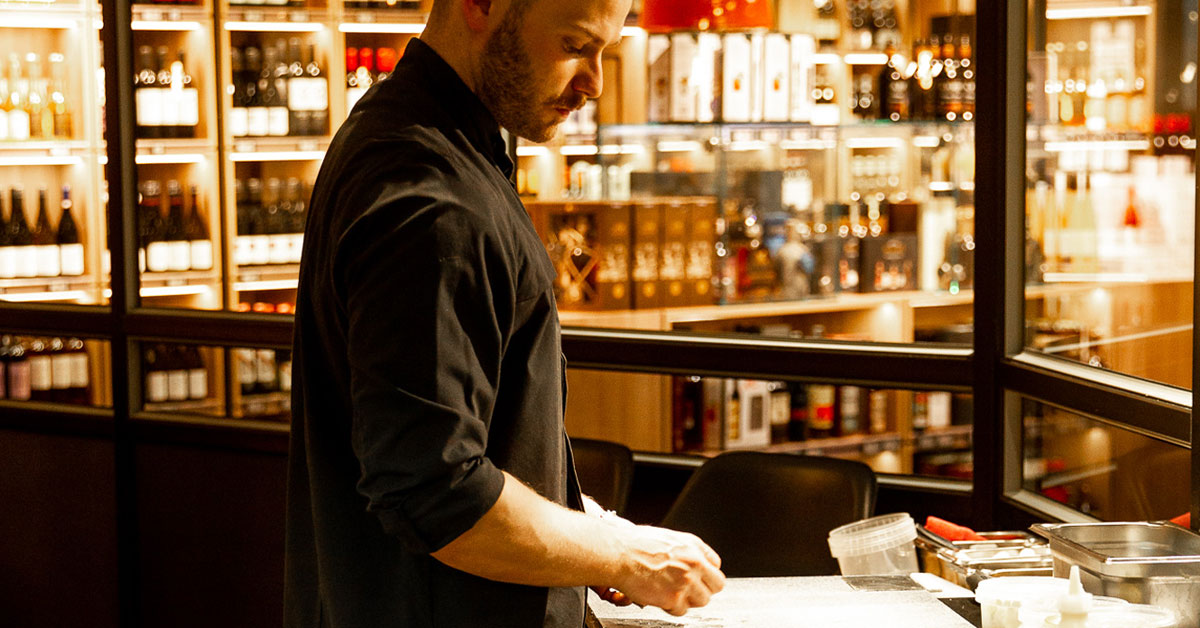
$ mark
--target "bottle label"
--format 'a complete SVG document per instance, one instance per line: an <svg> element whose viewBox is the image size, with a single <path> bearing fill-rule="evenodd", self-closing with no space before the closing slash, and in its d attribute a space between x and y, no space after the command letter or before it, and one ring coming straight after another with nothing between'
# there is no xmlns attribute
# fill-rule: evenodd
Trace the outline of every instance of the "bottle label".
<svg viewBox="0 0 1200 628"><path fill-rule="evenodd" d="M167 373L163 371L152 372L147 375L146 396L148 401L152 403L158 403L167 401L168 397L168 384Z"/></svg>
<svg viewBox="0 0 1200 628"><path fill-rule="evenodd" d="M86 352L79 352L72 355L70 362L71 379L70 388L86 390L89 386L89 367L88 356Z"/></svg>
<svg viewBox="0 0 1200 628"><path fill-rule="evenodd" d="M61 254L58 245L43 245L36 247L37 251L37 255L38 277L56 277L61 275Z"/></svg>
<svg viewBox="0 0 1200 628"><path fill-rule="evenodd" d="M365 94L367 90L360 87L353 87L351 88L347 88L346 94L347 112L352 111L355 105Z"/></svg>
<svg viewBox="0 0 1200 628"><path fill-rule="evenodd" d="M49 356L31 356L28 361L30 366L31 380L31 388L35 391L47 391L52 388L53 374L53 369L51 360Z"/></svg>
<svg viewBox="0 0 1200 628"><path fill-rule="evenodd" d="M267 136L270 129L268 111L266 107L249 107L247 113L248 136L257 137Z"/></svg>
<svg viewBox="0 0 1200 628"><path fill-rule="evenodd" d="M298 263L301 261L303 246L303 234L291 234L289 237L289 257L288 262L294 263Z"/></svg>
<svg viewBox="0 0 1200 628"><path fill-rule="evenodd" d="M170 255L167 242L162 241L150 243L147 248L146 259L146 268L151 272L165 272L169 270L170 266Z"/></svg>
<svg viewBox="0 0 1200 628"><path fill-rule="evenodd" d="M212 242L207 240L194 240L189 243L190 266L193 270L210 270L213 266L213 253Z"/></svg>
<svg viewBox="0 0 1200 628"><path fill-rule="evenodd" d="M15 141L24 141L30 139L30 118L28 112L21 110L13 110L9 112L8 119L9 139Z"/></svg>
<svg viewBox="0 0 1200 628"><path fill-rule="evenodd" d="M278 372L279 382L279 387L281 391L288 392L292 391L292 362L289 360L279 364Z"/></svg>
<svg viewBox="0 0 1200 628"><path fill-rule="evenodd" d="M285 234L268 236L268 263L273 264L278 264L287 263L290 259L289 247L290 237Z"/></svg>
<svg viewBox="0 0 1200 628"><path fill-rule="evenodd" d="M137 126L155 127L163 125L163 105L162 88L140 88L135 91L136 121Z"/></svg>
<svg viewBox="0 0 1200 628"><path fill-rule="evenodd" d="M325 111L328 107L328 84L325 78L302 77L290 79L288 85L288 109L295 111Z"/></svg>
<svg viewBox="0 0 1200 628"><path fill-rule="evenodd" d="M289 110L285 107L270 107L268 110L268 135L273 136L287 136L289 133Z"/></svg>
<svg viewBox="0 0 1200 628"><path fill-rule="evenodd" d="M16 277L17 269L17 261L16 248L11 246L0 247L0 279L10 279Z"/></svg>
<svg viewBox="0 0 1200 628"><path fill-rule="evenodd" d="M16 259L16 277L25 278L29 278L36 277L38 272L38 255L37 248L33 246L22 246L20 247L15 247Z"/></svg>
<svg viewBox="0 0 1200 628"><path fill-rule="evenodd" d="M67 276L78 276L83 274L85 270L84 257L84 247L80 242L75 244L68 244L60 246L60 254L61 274Z"/></svg>
<svg viewBox="0 0 1200 628"><path fill-rule="evenodd" d="M172 271L188 271L191 267L191 260L190 245L188 241L182 240L177 241L171 241L167 244L168 252L168 268Z"/></svg>
<svg viewBox="0 0 1200 628"><path fill-rule="evenodd" d="M269 349L258 349L256 359L257 381L261 383L272 383L276 381L276 365L274 355L274 351Z"/></svg>
<svg viewBox="0 0 1200 628"><path fill-rule="evenodd" d="M203 368L197 368L188 370L188 398L193 400L204 399L208 397L208 383L207 370Z"/></svg>
<svg viewBox="0 0 1200 628"><path fill-rule="evenodd" d="M236 349L235 352L237 363L239 382L244 389L253 386L258 382L255 362L256 358L254 349Z"/></svg>
<svg viewBox="0 0 1200 628"><path fill-rule="evenodd" d="M183 126L195 128L199 123L199 96L197 88L184 88L180 97L179 118L178 124Z"/></svg>
<svg viewBox="0 0 1200 628"><path fill-rule="evenodd" d="M10 131L9 126L9 119L7 111L0 110L0 140L8 140ZM3 379L3 375L0 373L0 379ZM1 395L0 398L4 398ZM1 381L0 385L2 385Z"/></svg>
<svg viewBox="0 0 1200 628"><path fill-rule="evenodd" d="M170 88L160 89L160 101L161 112L159 120L159 124L169 127L173 127L180 124L183 91L181 87L177 88L172 87Z"/></svg>
<svg viewBox="0 0 1200 628"><path fill-rule="evenodd" d="M182 401L188 399L188 372L185 370L172 370L167 372L168 399L172 401Z"/></svg>
<svg viewBox="0 0 1200 628"><path fill-rule="evenodd" d="M248 108L244 107L234 107L231 112L230 121L230 126L232 137L244 137L249 135L249 125Z"/></svg>
<svg viewBox="0 0 1200 628"><path fill-rule="evenodd" d="M70 388L72 383L72 354L62 353L51 356L52 379L51 383L54 390L65 390Z"/></svg>
<svg viewBox="0 0 1200 628"><path fill-rule="evenodd" d="M269 237L264 235L257 235L255 236L250 236L250 264L257 265L264 265L270 263L270 254Z"/></svg>
<svg viewBox="0 0 1200 628"><path fill-rule="evenodd" d="M28 360L20 362L10 363L8 370L8 383L7 388L8 398L12 400L22 401L30 399L32 390L31 381L31 368Z"/></svg>
<svg viewBox="0 0 1200 628"><path fill-rule="evenodd" d="M238 236L235 241L234 259L234 263L239 266L248 265L252 264L253 256L252 241L250 236Z"/></svg>

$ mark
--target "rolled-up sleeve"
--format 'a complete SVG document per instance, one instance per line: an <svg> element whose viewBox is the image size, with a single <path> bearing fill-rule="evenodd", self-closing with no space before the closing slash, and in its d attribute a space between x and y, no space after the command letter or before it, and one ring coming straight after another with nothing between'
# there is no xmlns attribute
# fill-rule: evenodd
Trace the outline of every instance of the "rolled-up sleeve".
<svg viewBox="0 0 1200 628"><path fill-rule="evenodd" d="M488 427L499 381L501 360L511 317L511 280L501 251L496 250L481 216L468 210L431 201L416 210L409 207L383 207L347 230L339 245L337 268L345 305L353 409L352 446L362 469L357 488L368 500L367 510L376 514L385 530L414 552L435 552L472 527L496 503L505 478L486 456Z"/></svg>

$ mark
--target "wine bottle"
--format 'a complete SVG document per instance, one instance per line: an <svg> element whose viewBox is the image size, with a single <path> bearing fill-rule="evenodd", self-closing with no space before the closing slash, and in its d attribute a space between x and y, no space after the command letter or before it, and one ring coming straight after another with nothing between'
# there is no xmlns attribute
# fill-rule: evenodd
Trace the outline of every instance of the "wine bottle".
<svg viewBox="0 0 1200 628"><path fill-rule="evenodd" d="M41 68L39 57L36 53L30 52L25 56L28 70L26 106L29 118L30 130L29 134L32 139L53 139L53 119L51 111L48 105L48 96L46 83L41 73Z"/></svg>
<svg viewBox="0 0 1200 628"><path fill-rule="evenodd" d="M284 220L285 226L285 231L288 235L288 257L286 261L290 263L300 263L303 247L303 233L305 225L306 211L306 203L301 195L301 184L298 178L293 177L287 180L285 194L287 210L287 215Z"/></svg>
<svg viewBox="0 0 1200 628"><path fill-rule="evenodd" d="M84 405L89 404L89 395L90 381L88 356L84 342L77 338L69 338L65 344L65 351L69 357L70 369L70 381L66 403Z"/></svg>
<svg viewBox="0 0 1200 628"><path fill-rule="evenodd" d="M170 253L165 236L165 223L161 211L161 184L157 181L151 180L144 184L142 193L143 199L143 211L142 220L144 245L146 253L146 270L150 272L167 272L170 268Z"/></svg>
<svg viewBox="0 0 1200 628"><path fill-rule="evenodd" d="M289 111L287 105L287 82L289 74L288 66L285 59L286 43L280 38L274 47L267 47L264 52L264 68L263 73L268 75L267 87L264 95L268 113L268 136L286 136L292 134L289 125Z"/></svg>
<svg viewBox="0 0 1200 628"><path fill-rule="evenodd" d="M9 55L9 72L8 77L9 87L8 110L8 139L15 141L25 141L30 139L30 120L27 103L28 95L28 81L21 78L22 73L19 55L14 52Z"/></svg>
<svg viewBox="0 0 1200 628"><path fill-rule="evenodd" d="M238 47L232 47L230 59L232 80L233 84L232 101L229 123L231 136L235 138L245 137L249 134L248 123L249 92L245 74L246 73L242 49Z"/></svg>
<svg viewBox="0 0 1200 628"><path fill-rule="evenodd" d="M167 252L167 269L171 271L186 271L191 268L190 259L190 244L185 232L184 217L184 199L182 185L176 180L170 180L167 185L168 205L168 211L163 230L163 240L166 244Z"/></svg>
<svg viewBox="0 0 1200 628"><path fill-rule="evenodd" d="M268 264L286 264L290 258L289 249L290 237L285 226L285 219L289 211L286 202L281 193L281 181L277 178L269 178L263 200L264 204L265 230L268 240Z"/></svg>
<svg viewBox="0 0 1200 628"><path fill-rule="evenodd" d="M307 94L305 88L305 73L304 66L301 56L301 46L299 37L293 37L288 40L286 61L287 73L285 78L287 86L286 92L290 135L310 135L311 111L307 102Z"/></svg>
<svg viewBox="0 0 1200 628"><path fill-rule="evenodd" d="M270 119L268 108L266 92L271 83L268 69L264 71L264 62L262 53L259 48L252 46L246 48L244 60L247 79L246 83L247 95L247 123L248 137L263 137L268 135L270 130Z"/></svg>
<svg viewBox="0 0 1200 628"><path fill-rule="evenodd" d="M168 61L168 48L164 46L158 46L155 51L157 74L156 79L160 96L160 126L159 137L168 138L179 138L181 86L176 88L172 79L171 65Z"/></svg>
<svg viewBox="0 0 1200 628"><path fill-rule="evenodd" d="M59 248L61 275L66 276L78 276L83 274L85 269L84 258L84 248L72 213L73 205L70 195L70 188L67 184L62 189L61 213L56 236L56 242Z"/></svg>
<svg viewBox="0 0 1200 628"><path fill-rule="evenodd" d="M0 193L0 279L10 279L16 277L16 250L11 241L10 223L4 214L3 202L4 198Z"/></svg>
<svg viewBox="0 0 1200 628"><path fill-rule="evenodd" d="M152 46L145 45L139 48L139 62L135 79L136 135L140 138L156 138L161 136L163 105L162 91L158 83L158 74Z"/></svg>
<svg viewBox="0 0 1200 628"><path fill-rule="evenodd" d="M31 399L32 393L31 383L32 377L30 364L23 344L10 336L5 336L3 342L8 348L6 370L7 380L6 391L8 400L23 401Z"/></svg>
<svg viewBox="0 0 1200 628"><path fill-rule="evenodd" d="M71 403L70 392L72 380L71 365L71 359L62 338L51 338L47 346L51 367L51 400L60 403Z"/></svg>
<svg viewBox="0 0 1200 628"><path fill-rule="evenodd" d="M269 263L270 257L269 236L266 230L263 193L261 180L256 178L250 178L247 184L247 192L248 196L247 209L249 264L256 265L264 265Z"/></svg>
<svg viewBox="0 0 1200 628"><path fill-rule="evenodd" d="M37 277L56 277L61 275L61 254L57 241L56 232L51 224L47 208L47 191L44 187L39 189L39 208L32 235L37 258Z"/></svg>
<svg viewBox="0 0 1200 628"><path fill-rule="evenodd" d="M187 138L196 137L199 123L199 93L193 82L193 77L186 71L186 53L182 49L178 51L176 60L170 64L171 90L176 94L174 99L177 104L177 121L174 136Z"/></svg>
<svg viewBox="0 0 1200 628"><path fill-rule="evenodd" d="M189 397L189 371L185 355L185 347L178 345L173 345L168 347L165 353L166 358L164 367L167 375L167 393L169 401L186 401Z"/></svg>
<svg viewBox="0 0 1200 628"><path fill-rule="evenodd" d="M328 81L315 56L315 45L310 43L307 49L307 55L305 65L305 76L303 86L306 93L304 100L311 114L311 118L308 131L310 135L325 135L328 131L329 114L328 93Z"/></svg>
<svg viewBox="0 0 1200 628"><path fill-rule="evenodd" d="M52 401L52 360L45 341L39 338L34 338L29 344L28 356L30 371L30 401Z"/></svg>
<svg viewBox="0 0 1200 628"><path fill-rule="evenodd" d="M145 390L145 402L150 403L161 403L167 401L169 397L169 385L166 371L163 364L165 349L164 345L160 344L150 348L146 349L144 353L144 363L143 367L146 381Z"/></svg>
<svg viewBox="0 0 1200 628"><path fill-rule="evenodd" d="M188 374L188 398L192 400L200 400L208 397L208 372L199 348L195 346L186 346L185 363Z"/></svg>
<svg viewBox="0 0 1200 628"><path fill-rule="evenodd" d="M278 374L275 357L275 351L271 349L257 349L255 352L255 364L257 371L256 379L257 381L257 392L263 393L276 392L279 388Z"/></svg>
<svg viewBox="0 0 1200 628"><path fill-rule="evenodd" d="M10 193L11 203L11 213L9 221L9 245L14 248L15 258L15 277L22 278L31 278L37 276L38 260L37 250L33 243L33 237L24 211L23 192L20 188L13 188Z"/></svg>
<svg viewBox="0 0 1200 628"><path fill-rule="evenodd" d="M857 386L839 386L837 393L838 421L838 435L845 436L860 434L865 431L864 410L864 389Z"/></svg>
<svg viewBox="0 0 1200 628"><path fill-rule="evenodd" d="M185 228L185 236L189 243L190 267L194 270L210 270L213 266L213 250L207 226L201 212L197 185L190 185L190 211L187 218Z"/></svg>
<svg viewBox="0 0 1200 628"><path fill-rule="evenodd" d="M239 385L241 394L244 396L256 393L258 373L256 362L256 350L248 348L235 348L233 351L238 374Z"/></svg>

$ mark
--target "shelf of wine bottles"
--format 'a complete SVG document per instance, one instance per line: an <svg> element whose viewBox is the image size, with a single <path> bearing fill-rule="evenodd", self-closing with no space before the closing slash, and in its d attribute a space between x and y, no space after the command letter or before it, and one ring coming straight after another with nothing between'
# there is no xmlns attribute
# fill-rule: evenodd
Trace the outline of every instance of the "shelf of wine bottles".
<svg viewBox="0 0 1200 628"><path fill-rule="evenodd" d="M324 65L318 57L315 42L297 35L287 38L277 37L273 34L237 33L231 53L232 89L233 99L229 122L232 138L255 137L321 136L329 134L329 87Z"/></svg>
<svg viewBox="0 0 1200 628"><path fill-rule="evenodd" d="M2 335L0 339L0 399L12 401L34 401L84 405L91 405L96 401L93 397L92 359L99 360L99 343L88 343L78 338L55 338ZM93 345L89 354L89 344Z"/></svg>
<svg viewBox="0 0 1200 628"><path fill-rule="evenodd" d="M9 209L7 219L0 211L0 288L5 287L9 280L32 279L45 279L61 277L79 277L85 273L85 256L79 228L74 217L70 186L62 186L60 197L53 201L57 207L57 220L53 219L49 208L51 192L45 188L38 189L35 213L31 215L26 210L25 191L15 186L8 191Z"/></svg>
<svg viewBox="0 0 1200 628"><path fill-rule="evenodd" d="M303 233L307 212L307 200L310 195L311 183L292 177L287 179L271 178L264 181L258 178L237 179L236 186L237 233L234 250L234 262L243 274L246 267L293 264L299 264L303 243Z"/></svg>
<svg viewBox="0 0 1200 628"><path fill-rule="evenodd" d="M221 414L222 402L215 393L213 366L215 357L219 355L214 349L192 345L159 343L143 345L142 350L144 385L144 408L149 411L170 412L187 412L209 414Z"/></svg>

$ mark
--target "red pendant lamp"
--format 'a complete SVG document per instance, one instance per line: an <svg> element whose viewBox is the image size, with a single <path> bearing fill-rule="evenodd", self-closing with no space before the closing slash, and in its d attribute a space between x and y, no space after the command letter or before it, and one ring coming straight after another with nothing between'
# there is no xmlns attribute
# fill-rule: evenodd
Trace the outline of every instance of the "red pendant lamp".
<svg viewBox="0 0 1200 628"><path fill-rule="evenodd" d="M678 30L711 30L716 31L774 27L774 13L770 0L645 0L641 16L641 26L651 32Z"/></svg>

